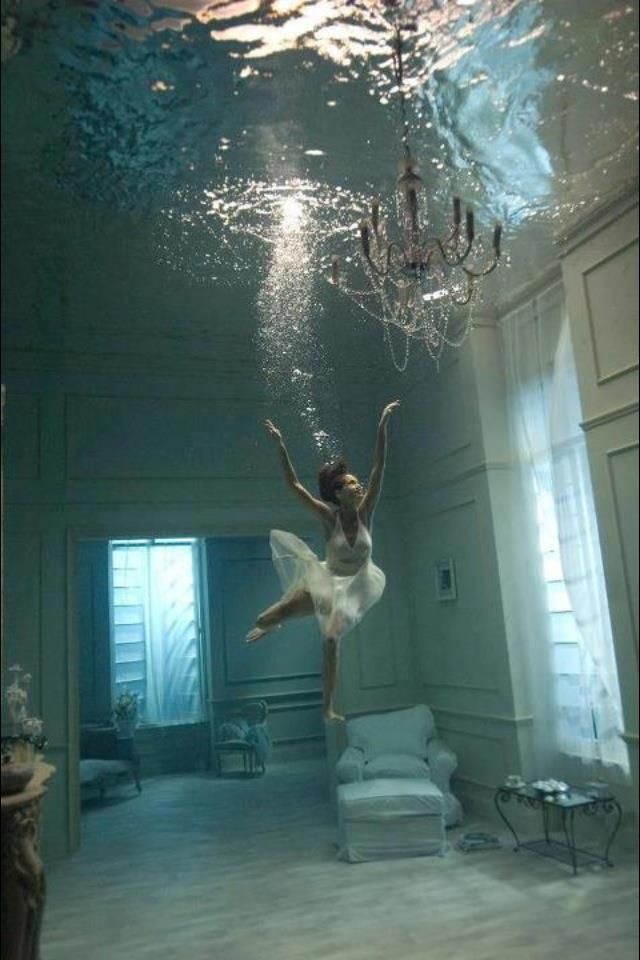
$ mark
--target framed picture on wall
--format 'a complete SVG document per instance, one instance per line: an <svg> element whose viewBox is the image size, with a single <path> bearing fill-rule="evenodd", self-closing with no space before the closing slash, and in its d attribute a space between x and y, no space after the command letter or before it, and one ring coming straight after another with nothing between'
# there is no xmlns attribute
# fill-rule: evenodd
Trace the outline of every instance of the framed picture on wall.
<svg viewBox="0 0 640 960"><path fill-rule="evenodd" d="M438 600L442 602L449 601L457 600L457 592L454 562L452 558L443 558L435 562L436 582L436 595Z"/></svg>

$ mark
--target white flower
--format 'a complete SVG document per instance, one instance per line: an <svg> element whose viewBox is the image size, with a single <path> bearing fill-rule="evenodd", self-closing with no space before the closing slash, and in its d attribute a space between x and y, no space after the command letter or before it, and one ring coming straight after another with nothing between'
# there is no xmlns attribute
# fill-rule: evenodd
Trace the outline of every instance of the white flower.
<svg viewBox="0 0 640 960"><path fill-rule="evenodd" d="M6 699L9 704L26 704L27 700L27 692L22 688L14 684L13 684L6 689Z"/></svg>
<svg viewBox="0 0 640 960"><path fill-rule="evenodd" d="M5 691L4 696L8 706L10 716L14 724L23 723L28 719L27 705L28 701L28 688L32 678L31 674L24 672L22 667L18 664L14 664L7 669L14 675L12 681Z"/></svg>
<svg viewBox="0 0 640 960"><path fill-rule="evenodd" d="M41 735L43 731L43 721L36 717L26 717L22 722L22 729L24 734L36 737Z"/></svg>

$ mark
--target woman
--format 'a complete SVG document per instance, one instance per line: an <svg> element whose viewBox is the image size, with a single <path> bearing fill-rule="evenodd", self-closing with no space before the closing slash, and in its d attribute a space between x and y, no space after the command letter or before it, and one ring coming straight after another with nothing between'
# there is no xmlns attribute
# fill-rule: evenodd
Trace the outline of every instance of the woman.
<svg viewBox="0 0 640 960"><path fill-rule="evenodd" d="M297 496L321 521L327 542L325 561L320 561L307 545L293 534L273 529L270 538L273 560L284 590L283 597L258 617L254 628L247 634L246 641L251 644L278 627L287 619L315 614L324 638L323 662L324 713L327 720L343 719L334 709L337 674L339 640L360 621L366 612L382 596L386 576L371 560L371 530L373 515L381 489L386 457L388 420L400 403L395 400L384 408L378 427L373 466L367 491L363 488L356 476L350 473L344 458L323 466L319 472L319 485L322 501L315 498L298 480L279 430L270 420L264 421L268 434L277 443L286 481Z"/></svg>

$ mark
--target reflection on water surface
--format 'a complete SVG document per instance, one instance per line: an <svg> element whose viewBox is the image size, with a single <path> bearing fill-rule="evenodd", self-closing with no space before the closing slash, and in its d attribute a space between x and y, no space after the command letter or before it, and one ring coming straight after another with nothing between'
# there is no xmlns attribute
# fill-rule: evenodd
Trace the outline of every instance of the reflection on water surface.
<svg viewBox="0 0 640 960"><path fill-rule="evenodd" d="M390 67L392 6L379 0L257 0L149 2L138 0L104 3L99 0L12 0L3 35L3 51L14 54L5 73L15 105L37 71L42 112L57 90L59 110L47 117L48 138L41 148L40 165L63 185L115 204L134 205L189 183L205 186L242 175L262 180L267 166L277 175L305 177L358 190L380 189L393 177L395 157L391 140L397 123ZM412 100L413 139L434 193L458 189L486 205L486 214L514 222L542 213L561 215L564 209L612 189L613 178L626 178L635 160L637 107L637 4L612 0L463 0L404 0L404 18L415 26L407 45L406 85ZM5 113L11 138L11 106Z"/></svg>
<svg viewBox="0 0 640 960"><path fill-rule="evenodd" d="M7 176L57 189L142 216L153 226L156 256L172 268L207 284L254 282L263 372L272 394L293 398L323 455L335 452L337 414L317 385L331 381L331 365L314 325L325 308L326 286L318 281L334 252L348 260L356 225L372 194L389 203L400 150L397 106L390 65L394 5L372 0L112 0L8 0L3 6L3 157ZM525 226L536 222L551 238L583 211L616 194L637 174L637 1L604 0L404 0L403 11L416 27L407 35L406 72L412 143L419 160L436 233L454 192L475 207L480 230L496 218L504 223L505 247L516 246Z"/></svg>

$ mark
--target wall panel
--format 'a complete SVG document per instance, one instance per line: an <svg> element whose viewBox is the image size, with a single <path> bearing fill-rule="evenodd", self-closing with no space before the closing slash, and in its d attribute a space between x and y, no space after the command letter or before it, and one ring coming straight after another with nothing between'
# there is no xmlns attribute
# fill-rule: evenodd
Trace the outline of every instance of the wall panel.
<svg viewBox="0 0 640 960"><path fill-rule="evenodd" d="M638 654L638 524L638 441L607 452L611 495L615 512L617 532L620 544L625 587L630 617L635 635L636 645L636 654Z"/></svg>
<svg viewBox="0 0 640 960"><path fill-rule="evenodd" d="M6 479L23 481L27 479L36 480L40 478L41 415L40 396L14 393L10 399L7 411L7 429L3 443ZM20 430L11 429L12 420L20 424Z"/></svg>
<svg viewBox="0 0 640 960"><path fill-rule="evenodd" d="M614 211L583 238L578 236L568 250L563 260L563 277L584 419L589 420L638 401L638 282L637 259L638 235L637 196L634 203L629 201L619 214Z"/></svg>

